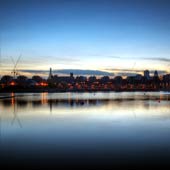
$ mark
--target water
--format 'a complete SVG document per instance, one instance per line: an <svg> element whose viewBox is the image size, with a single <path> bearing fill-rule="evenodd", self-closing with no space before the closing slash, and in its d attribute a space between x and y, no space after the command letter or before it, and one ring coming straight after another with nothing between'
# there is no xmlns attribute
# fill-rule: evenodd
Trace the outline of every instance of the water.
<svg viewBox="0 0 170 170"><path fill-rule="evenodd" d="M125 92L121 93L42 93L2 94L0 96L0 162L7 166L37 168L56 166L66 167L66 166L77 168L83 167L88 168L103 167L107 168L120 167L129 167L131 168L143 166L160 166L169 165L170 151L170 94L161 92L149 92L145 93L139 92L130 93ZM8 96L15 96L16 96L11 98Z"/></svg>

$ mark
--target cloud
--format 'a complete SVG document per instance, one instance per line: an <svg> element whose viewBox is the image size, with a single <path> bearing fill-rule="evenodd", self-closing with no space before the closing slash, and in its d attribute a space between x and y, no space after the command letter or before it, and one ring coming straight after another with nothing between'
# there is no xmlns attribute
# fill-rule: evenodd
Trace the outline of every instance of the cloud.
<svg viewBox="0 0 170 170"><path fill-rule="evenodd" d="M34 60L36 63L46 64L47 63L52 63L63 64L67 65L74 64L79 64L80 60L80 59L74 57L68 56L63 57L53 56L42 56L40 57L35 57ZM32 60L27 59L30 64L32 64Z"/></svg>
<svg viewBox="0 0 170 170"><path fill-rule="evenodd" d="M69 62L67 61L72 62L79 62L80 60L76 58L69 56L65 57L48 57L50 58L57 61L58 62Z"/></svg>
<svg viewBox="0 0 170 170"><path fill-rule="evenodd" d="M120 59L122 57L116 56L106 56L109 58Z"/></svg>
<svg viewBox="0 0 170 170"><path fill-rule="evenodd" d="M53 70L53 74L55 75L56 74L69 75L71 71L74 75L84 75L89 76L93 75L100 76L114 76L114 73L110 73L105 71L93 70L88 70L72 69L62 69L58 70ZM34 75L35 74L43 74L47 76L49 74L49 70L20 70L20 72L26 73L30 73Z"/></svg>
<svg viewBox="0 0 170 170"><path fill-rule="evenodd" d="M164 62L170 62L170 59L169 58L157 57L146 57L142 59L148 60L152 60Z"/></svg>
<svg viewBox="0 0 170 170"><path fill-rule="evenodd" d="M135 69L137 70L133 69L120 69L114 68L116 69L112 68L110 69L103 69L108 71L111 72L109 71L114 72L143 72L145 70L141 70L139 69L140 70Z"/></svg>
<svg viewBox="0 0 170 170"><path fill-rule="evenodd" d="M109 72L113 72L116 76L133 76L137 74L143 74L144 70L138 69L103 69L106 70ZM169 73L167 71L163 70L157 70L159 75L163 75ZM149 70L151 75L153 75L155 71L156 70Z"/></svg>
<svg viewBox="0 0 170 170"><path fill-rule="evenodd" d="M49 63L53 62L53 63L55 62L59 64L64 64L79 63L80 61L80 59L74 57L68 56L63 57L53 56L30 56L32 57L25 56L23 55L18 63L18 66L23 66L38 64L43 64L43 63L45 64L51 62ZM9 57L5 57L1 58L0 64L4 65L2 66L8 66L9 68L9 64L11 66L14 66L13 62L11 58L11 57L7 56ZM14 64L17 60L17 58L14 58Z"/></svg>
<svg viewBox="0 0 170 170"><path fill-rule="evenodd" d="M68 74L71 72L76 75L96 75L101 76L99 75L106 76L112 76L115 74L103 71L95 70L87 70L73 69L64 69L62 70L56 70L57 73Z"/></svg>
<svg viewBox="0 0 170 170"><path fill-rule="evenodd" d="M105 71L95 70L90 70L72 69L62 69L58 70L53 70L53 75L57 75L56 74L60 76L64 75L65 76L70 74L71 72L76 76L80 75L85 76L94 76L92 75L99 76L126 76L135 76L137 74L141 74L143 75L144 70L126 69L105 69ZM25 69L23 70L19 70L19 74L21 75L23 74L28 76L39 75L43 77L47 77L49 73L49 70L30 70ZM159 75L164 75L168 73L167 71L163 70L157 70ZM150 70L150 75L153 75L155 71L156 70Z"/></svg>

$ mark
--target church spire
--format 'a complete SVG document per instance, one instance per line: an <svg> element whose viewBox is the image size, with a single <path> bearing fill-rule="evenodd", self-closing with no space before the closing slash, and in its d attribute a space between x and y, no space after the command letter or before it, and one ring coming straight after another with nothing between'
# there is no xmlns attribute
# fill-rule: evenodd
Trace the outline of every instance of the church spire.
<svg viewBox="0 0 170 170"><path fill-rule="evenodd" d="M53 76L52 73L52 68L50 68L49 76L48 79L51 80Z"/></svg>

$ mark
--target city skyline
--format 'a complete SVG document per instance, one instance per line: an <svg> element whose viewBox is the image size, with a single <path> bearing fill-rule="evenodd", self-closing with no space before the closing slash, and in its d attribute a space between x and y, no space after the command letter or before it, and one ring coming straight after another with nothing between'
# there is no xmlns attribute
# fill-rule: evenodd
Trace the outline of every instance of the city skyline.
<svg viewBox="0 0 170 170"><path fill-rule="evenodd" d="M116 74L129 73L134 72L139 73L146 69L153 70L157 70L161 73L169 73L170 67L170 51L169 47L170 43L170 30L169 11L170 3L165 0L161 1L157 0L153 1L138 1L131 0L127 1L109 0L94 0L80 1L76 0L70 1L62 0L38 1L24 1L16 0L14 1L7 0L1 1L0 10L0 18L1 22L0 33L1 63L1 75L6 74L10 74L13 66L10 56L17 60L18 56L22 54L21 60L17 67L23 74L30 75L36 73L40 70L44 71L48 71L50 67L56 70L81 70L94 70Z"/></svg>

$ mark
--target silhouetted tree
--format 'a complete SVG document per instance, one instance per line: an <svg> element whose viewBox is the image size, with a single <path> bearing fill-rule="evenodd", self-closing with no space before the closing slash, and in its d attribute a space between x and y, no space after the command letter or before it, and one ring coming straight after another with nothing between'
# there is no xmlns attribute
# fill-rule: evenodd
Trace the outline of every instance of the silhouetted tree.
<svg viewBox="0 0 170 170"><path fill-rule="evenodd" d="M38 83L43 81L43 78L39 76L33 76L32 79L33 80L37 82L38 82Z"/></svg>
<svg viewBox="0 0 170 170"><path fill-rule="evenodd" d="M10 82L13 78L13 77L8 75L4 75L1 79L1 83L5 83L6 84Z"/></svg>

